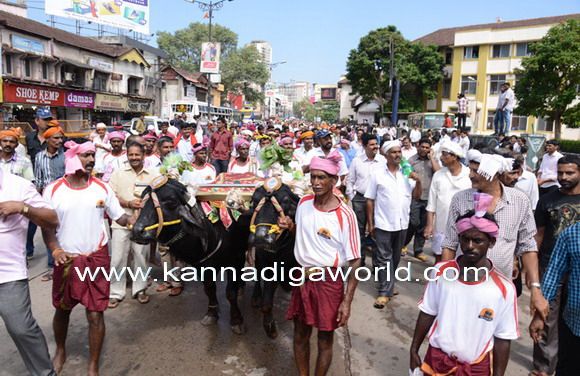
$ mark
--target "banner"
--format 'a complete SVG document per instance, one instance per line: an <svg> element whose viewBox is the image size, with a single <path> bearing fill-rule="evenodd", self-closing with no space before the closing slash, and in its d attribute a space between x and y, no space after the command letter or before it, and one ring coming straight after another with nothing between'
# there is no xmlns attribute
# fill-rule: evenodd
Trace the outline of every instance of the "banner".
<svg viewBox="0 0 580 376"><path fill-rule="evenodd" d="M4 87L4 93L3 103L24 103L38 105L60 106L64 106L65 100L64 101L65 93L63 90L57 88L41 87L42 86L27 85L4 82L3 89Z"/></svg>
<svg viewBox="0 0 580 376"><path fill-rule="evenodd" d="M114 111L118 111L122 112L126 111L127 107L127 99L128 98L114 95L101 94L97 94L95 100L95 109Z"/></svg>
<svg viewBox="0 0 580 376"><path fill-rule="evenodd" d="M105 25L113 27L126 29L145 34L149 34L150 15L149 0L45 0L45 13L49 15L76 19L93 23Z"/></svg>
<svg viewBox="0 0 580 376"><path fill-rule="evenodd" d="M220 51L221 47L220 43L206 42L207 43L202 43L200 72L205 73L211 73L215 74L219 73L220 63Z"/></svg>
<svg viewBox="0 0 580 376"><path fill-rule="evenodd" d="M71 91L66 93L65 102L65 106L68 107L78 108L93 109L95 104L95 94L93 93L78 91Z"/></svg>

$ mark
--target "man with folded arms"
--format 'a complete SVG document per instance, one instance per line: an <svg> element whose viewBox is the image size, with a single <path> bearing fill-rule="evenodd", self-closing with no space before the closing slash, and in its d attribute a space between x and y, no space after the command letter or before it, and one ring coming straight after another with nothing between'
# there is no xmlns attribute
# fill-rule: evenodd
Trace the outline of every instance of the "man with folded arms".
<svg viewBox="0 0 580 376"><path fill-rule="evenodd" d="M339 178L341 155L336 151L324 158L315 156L310 163L311 184L314 194L303 197L298 206L296 214L296 227L289 217L280 218L278 225L283 229L297 232L294 253L299 264L305 269L306 279L301 286L294 287L286 319L294 321L294 351L295 361L300 375L309 375L310 353L310 339L313 327L318 328L318 352L315 375L324 375L328 373L332 359L334 330L346 324L350 316L351 305L358 282L354 273L360 262L359 235L355 213L332 192ZM347 265L350 269L345 292L343 279L339 277L334 280L328 271Z"/></svg>
<svg viewBox="0 0 580 376"><path fill-rule="evenodd" d="M56 351L53 361L54 368L59 374L63 367L66 359L65 345L70 317L73 308L79 303L86 307L86 316L89 323L89 347L90 357L87 375L93 376L98 375L99 360L105 333L104 312L108 305L110 284L106 279L102 271L110 271L110 259L107 246L109 240L107 235L105 214L123 227L135 222L124 211L110 186L91 176L95 162L95 147L91 141L78 145L73 141L68 141L65 145L68 149L65 154L66 160L65 176L49 185L44 191L44 198L57 212L60 224L58 230L43 229L43 237L55 260L55 264L52 293L53 305L56 309L53 321L53 327L55 335ZM88 271L94 276L89 278ZM84 274L84 280L79 279Z"/></svg>

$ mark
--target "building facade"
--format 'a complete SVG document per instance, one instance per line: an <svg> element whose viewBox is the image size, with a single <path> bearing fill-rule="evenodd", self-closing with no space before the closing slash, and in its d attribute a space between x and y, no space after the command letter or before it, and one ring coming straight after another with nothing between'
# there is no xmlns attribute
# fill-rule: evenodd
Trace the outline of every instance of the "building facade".
<svg viewBox="0 0 580 376"><path fill-rule="evenodd" d="M445 58L444 78L438 88L438 95L437 99L426 101L426 111L455 112L457 108L457 93L464 93L469 100L468 117L468 125L472 125L472 131L485 134L493 132L493 119L497 105L500 85L504 82L509 82L514 88L519 82L514 70L521 67L522 57L530 55L529 44L544 37L549 29L558 24L572 18L580 19L580 14L567 15L506 22L499 20L495 23L454 28L441 29L419 38L418 42L437 45ZM544 134L549 137L553 134L553 121L549 119L538 119L517 114L517 103L512 120L512 133L535 133ZM562 138L580 139L580 131L563 127Z"/></svg>
<svg viewBox="0 0 580 376"><path fill-rule="evenodd" d="M62 120L67 131L74 132L98 122L110 124L144 114L151 114L153 98L146 95L145 72L150 66L139 51L130 47L106 45L90 38L83 37L33 21L10 12L0 11L0 40L2 47L2 77L0 98L2 121L15 121L32 124L37 107L42 106L50 107L55 119Z"/></svg>

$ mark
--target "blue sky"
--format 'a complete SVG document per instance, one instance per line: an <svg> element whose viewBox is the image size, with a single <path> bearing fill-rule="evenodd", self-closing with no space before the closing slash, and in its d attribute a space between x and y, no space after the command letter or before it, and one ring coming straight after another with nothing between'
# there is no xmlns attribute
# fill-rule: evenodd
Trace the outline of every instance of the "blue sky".
<svg viewBox="0 0 580 376"><path fill-rule="evenodd" d="M243 45L255 39L266 40L273 44L273 62L288 61L273 70L273 80L279 82L299 81L304 80L314 83L336 83L345 71L346 59L350 50L356 47L360 38L371 30L393 24L409 39L414 39L440 28L494 22L498 16L507 21L573 13L580 13L580 0L505 0L501 1L455 0L409 0L403 1L383 0L235 0L225 3L223 8L214 14L214 21L231 29L239 35L239 44ZM183 0L151 0L151 31L172 31L185 27L191 22L207 22L197 4L192 4ZM29 13L32 18L44 22L48 18L42 10L31 9ZM43 7L42 1L30 0L30 7Z"/></svg>

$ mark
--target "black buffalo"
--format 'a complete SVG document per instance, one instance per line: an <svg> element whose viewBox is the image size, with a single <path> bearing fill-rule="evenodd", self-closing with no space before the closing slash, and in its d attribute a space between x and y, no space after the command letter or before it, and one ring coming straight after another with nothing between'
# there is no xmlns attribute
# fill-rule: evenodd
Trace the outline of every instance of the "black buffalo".
<svg viewBox="0 0 580 376"><path fill-rule="evenodd" d="M243 215L226 230L220 220L214 224L209 221L198 203L191 201L185 186L173 179L156 184L154 188L148 187L143 193L145 204L132 230L132 240L143 245L155 241L169 246L170 252L177 259L196 267L216 268L219 279L221 267L226 271L227 277L226 296L230 304L230 323L233 331L238 334L246 332L243 317L238 305L237 297L241 284L240 280L241 270L244 266L249 232L249 215ZM203 325L211 325L217 323L218 315L218 302L216 292L216 282L207 270L203 277L204 290L209 300L207 313L201 321ZM150 227L161 222L166 223L158 234L157 229ZM224 268L234 268L236 275L234 279L232 271ZM182 220L177 224L169 224L177 220ZM158 210L161 210L163 218L160 218Z"/></svg>
<svg viewBox="0 0 580 376"><path fill-rule="evenodd" d="M276 225L281 214L294 219L299 198L295 195L287 185L281 185L279 189L269 193L264 187L259 187L253 194L251 211L255 216L252 221L254 225L249 240L250 246L255 246L255 264L259 277L266 266L271 268L277 263L278 268L277 273L279 280L282 276L287 287L289 279L289 270L297 265L293 251L295 238L293 234L288 231L278 231ZM273 301L278 282L271 281L272 275L265 275L267 280L261 280L255 284L252 296L252 305L257 308L261 308L263 315L263 324L266 334L271 338L277 338L277 327L272 313Z"/></svg>

